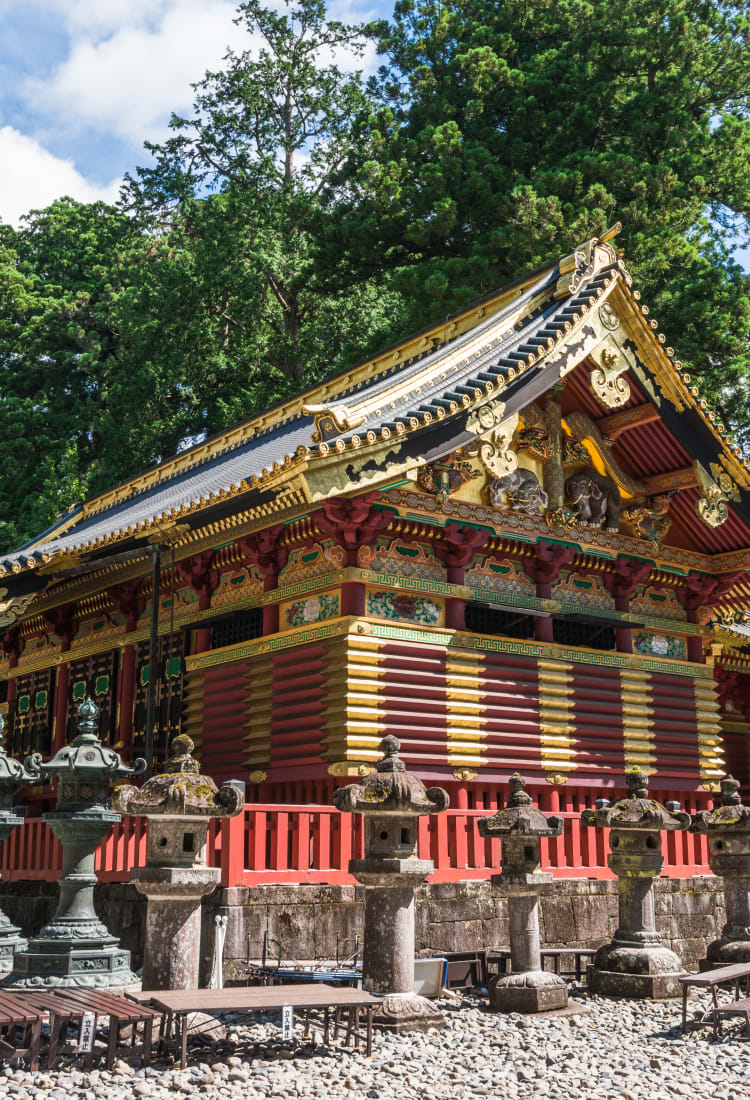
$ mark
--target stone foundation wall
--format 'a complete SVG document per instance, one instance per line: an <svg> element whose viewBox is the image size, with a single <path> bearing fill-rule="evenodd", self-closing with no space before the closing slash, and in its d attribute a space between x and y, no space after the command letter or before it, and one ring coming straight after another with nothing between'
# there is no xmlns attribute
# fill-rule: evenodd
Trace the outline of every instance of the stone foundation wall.
<svg viewBox="0 0 750 1100"><path fill-rule="evenodd" d="M282 943L284 958L309 959L335 956L337 931L341 940L363 935L363 888L354 886L276 885L260 887L222 889L203 900L202 958L204 975L210 966L215 914L229 916L224 956L227 977L240 973L245 960L260 958L264 934ZM476 949L492 945L508 945L507 903L500 890L485 880L444 884L426 884L417 891L416 918L417 952L423 954ZM617 882L591 879L556 879L542 887L541 926L542 946L597 947L610 939L617 926ZM723 892L720 879L704 876L687 879L659 879L656 884L656 919L666 944L680 956L688 969L694 969L709 943L718 936L725 921ZM132 953L135 968L142 964L146 900L127 884L100 884L96 890L95 902L98 913ZM55 910L57 887L43 882L0 883L0 909L29 936L39 929Z"/></svg>

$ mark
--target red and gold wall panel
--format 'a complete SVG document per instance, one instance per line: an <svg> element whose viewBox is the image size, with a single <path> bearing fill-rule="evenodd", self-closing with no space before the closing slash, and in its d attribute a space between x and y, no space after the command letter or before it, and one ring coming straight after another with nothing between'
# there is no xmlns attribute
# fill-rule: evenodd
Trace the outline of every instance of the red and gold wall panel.
<svg viewBox="0 0 750 1100"><path fill-rule="evenodd" d="M623 687L620 669L572 663L570 684L574 705L574 731L575 747L574 770L598 783L604 774L621 773L626 770L623 707Z"/></svg>
<svg viewBox="0 0 750 1100"><path fill-rule="evenodd" d="M326 721L328 652L326 645L321 643L293 648L275 653L272 658L272 702L270 728L270 741L269 778L299 778L312 765L321 765L323 732Z"/></svg>
<svg viewBox="0 0 750 1100"><path fill-rule="evenodd" d="M383 734L393 735L401 740L404 757L418 766L425 775L429 775L431 769L446 765L451 759L451 746L456 744L460 735L453 742L448 724L448 702L446 690L446 655L444 650L438 647L407 643L389 642L382 649L382 661L383 687L382 692Z"/></svg>

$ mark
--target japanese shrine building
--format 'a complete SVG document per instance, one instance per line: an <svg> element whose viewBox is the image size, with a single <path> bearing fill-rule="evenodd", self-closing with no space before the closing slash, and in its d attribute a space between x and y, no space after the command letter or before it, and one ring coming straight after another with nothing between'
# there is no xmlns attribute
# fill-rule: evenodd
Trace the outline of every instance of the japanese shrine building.
<svg viewBox="0 0 750 1100"><path fill-rule="evenodd" d="M652 790L702 808L726 770L747 783L750 704L750 646L738 631L750 593L750 477L736 449L680 366L608 240L592 240L554 265L391 347L317 387L82 504L31 543L1 560L0 707L7 717L6 747L15 755L53 752L69 736L76 706L88 692L100 705L102 736L130 758L144 751L148 685L156 667L155 761L180 729L195 740L203 769L217 779L246 779L250 802L329 803L333 787L370 769L385 733L401 738L404 759L422 778L448 787L455 807L494 807L512 771L520 770L544 807L561 798L576 808L623 787L623 772L636 764L650 773ZM158 660L149 660L152 546L161 552Z"/></svg>

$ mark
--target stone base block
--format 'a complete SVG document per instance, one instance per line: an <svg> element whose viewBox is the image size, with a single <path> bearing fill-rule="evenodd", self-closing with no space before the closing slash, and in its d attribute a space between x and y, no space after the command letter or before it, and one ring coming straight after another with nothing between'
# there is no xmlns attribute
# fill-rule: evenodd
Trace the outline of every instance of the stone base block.
<svg viewBox="0 0 750 1100"><path fill-rule="evenodd" d="M699 961L699 969L702 971L723 966L750 962L750 940L745 939L737 940L720 939L713 942L709 945L705 959Z"/></svg>
<svg viewBox="0 0 750 1100"><path fill-rule="evenodd" d="M426 998L413 993L389 994L383 997L381 1006L374 1017L374 1025L380 1029L400 1033L415 1031L426 1031L432 1028L441 1029L445 1027L445 1019L438 1006Z"/></svg>
<svg viewBox="0 0 750 1100"><path fill-rule="evenodd" d="M63 943L39 942L32 940L26 949L17 951L13 960L11 973L0 983L4 988L31 989L39 988L70 987L120 989L137 984L139 980L130 967L130 952L121 949L116 940L111 944Z"/></svg>
<svg viewBox="0 0 750 1100"><path fill-rule="evenodd" d="M590 993L605 996L635 999L665 999L681 997L681 987L678 979L685 972L656 974L640 973L628 973L620 971L608 971L590 965L587 969L587 985Z"/></svg>
<svg viewBox="0 0 750 1100"><path fill-rule="evenodd" d="M15 953L25 950L27 946L27 940L20 935L20 929L10 926L4 926L0 935L0 972L9 972L13 967Z"/></svg>
<svg viewBox="0 0 750 1100"><path fill-rule="evenodd" d="M567 986L562 978L554 974L541 971L531 971L522 973L503 975L490 979L488 988L490 1008L494 1011L506 1012L535 1013L567 1008L568 1003Z"/></svg>

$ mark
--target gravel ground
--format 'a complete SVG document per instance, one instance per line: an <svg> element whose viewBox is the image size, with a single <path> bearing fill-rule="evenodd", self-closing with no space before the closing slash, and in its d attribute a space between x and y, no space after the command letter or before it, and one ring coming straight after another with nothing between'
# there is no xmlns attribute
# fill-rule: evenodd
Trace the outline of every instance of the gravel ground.
<svg viewBox="0 0 750 1100"><path fill-rule="evenodd" d="M688 1097L746 1100L750 1093L750 1044L742 1036L739 1016L730 1018L724 1039L709 1042L710 1029L693 1026L685 1037L680 1036L680 1003L617 1002L575 993L573 1002L588 1011L574 1016L538 1018L488 1013L485 999L476 994L443 1004L448 1025L442 1032L396 1036L376 1034L372 1059L337 1045L282 1047L277 1016L267 1022L226 1016L228 1040L202 1035L191 1041L189 1065L185 1071L158 1060L145 1071L137 1058L117 1063L113 1071L83 1071L75 1061L60 1060L57 1071L33 1074L0 1066L0 1098L10 1100L130 1100L134 1097L155 1100L174 1096L205 1100L280 1098L307 1100L446 1100L464 1097L507 1098L661 1100ZM695 1016L709 1001L702 995L690 999L690 1016Z"/></svg>

